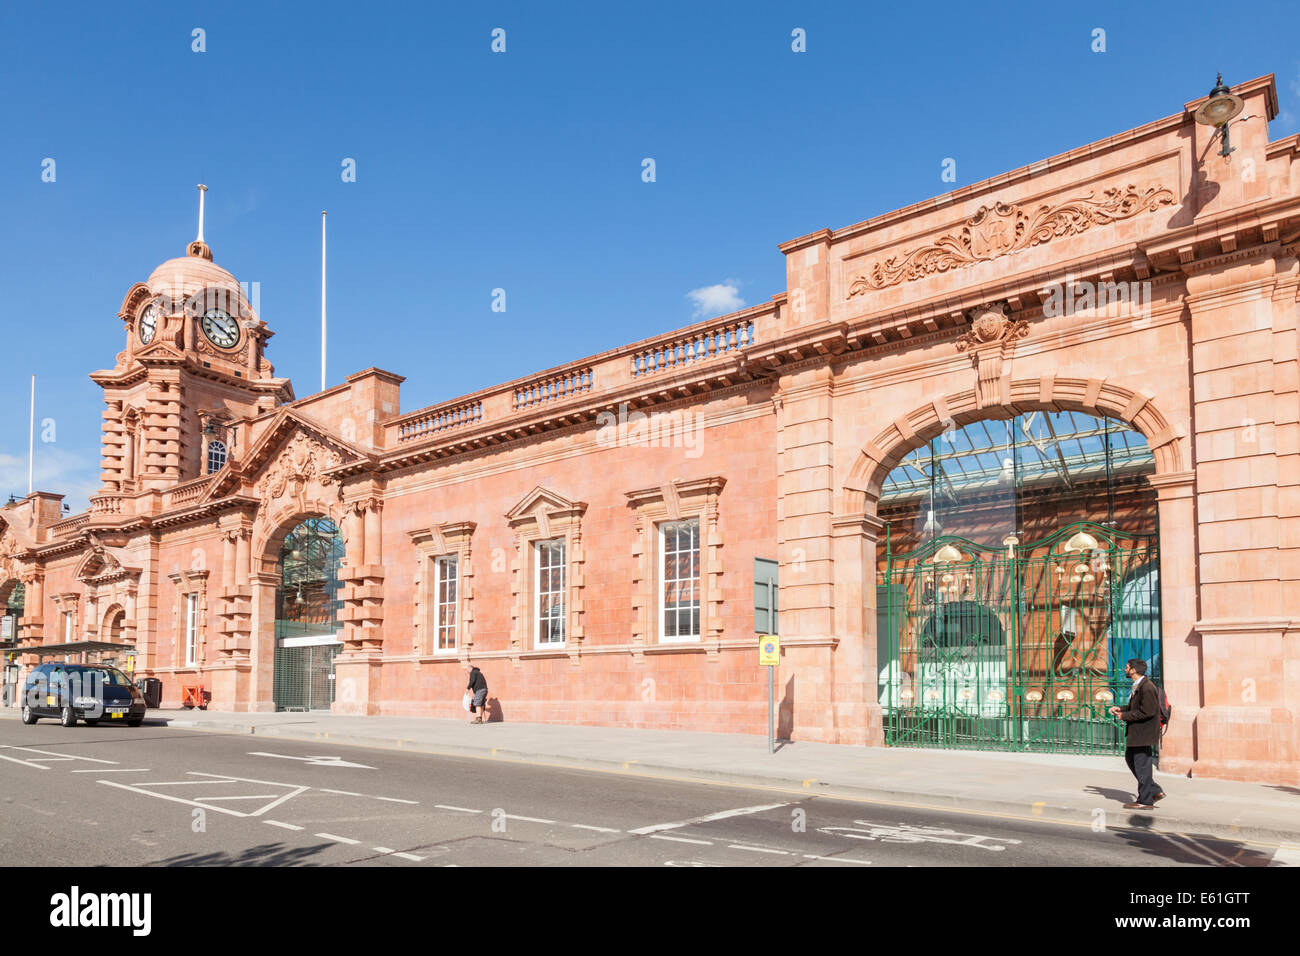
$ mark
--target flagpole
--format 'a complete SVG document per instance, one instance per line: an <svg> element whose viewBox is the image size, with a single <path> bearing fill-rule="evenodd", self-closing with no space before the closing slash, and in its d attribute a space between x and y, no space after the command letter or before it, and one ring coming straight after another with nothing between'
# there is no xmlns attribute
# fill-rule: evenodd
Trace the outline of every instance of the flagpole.
<svg viewBox="0 0 1300 956"><path fill-rule="evenodd" d="M30 413L29 418L29 470L28 497L34 492L34 416L35 376L34 372L31 377Z"/></svg>
<svg viewBox="0 0 1300 956"><path fill-rule="evenodd" d="M321 277L321 390L324 391L326 387L326 333L327 329L326 320L326 211L322 211Z"/></svg>

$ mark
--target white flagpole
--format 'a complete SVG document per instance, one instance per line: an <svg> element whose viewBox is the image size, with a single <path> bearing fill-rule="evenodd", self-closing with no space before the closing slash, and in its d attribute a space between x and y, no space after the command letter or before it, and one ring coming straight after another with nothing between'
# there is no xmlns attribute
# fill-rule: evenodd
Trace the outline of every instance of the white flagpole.
<svg viewBox="0 0 1300 956"><path fill-rule="evenodd" d="M204 242L204 194L207 190L206 185L200 184L197 187L200 193L199 215L197 241Z"/></svg>
<svg viewBox="0 0 1300 956"><path fill-rule="evenodd" d="M326 387L326 250L326 211L322 211L322 237L321 260L321 390L324 391Z"/></svg>
<svg viewBox="0 0 1300 956"><path fill-rule="evenodd" d="M35 384L36 377L32 373L31 380L30 415L29 420L29 472L28 493L29 497L34 491L34 410Z"/></svg>

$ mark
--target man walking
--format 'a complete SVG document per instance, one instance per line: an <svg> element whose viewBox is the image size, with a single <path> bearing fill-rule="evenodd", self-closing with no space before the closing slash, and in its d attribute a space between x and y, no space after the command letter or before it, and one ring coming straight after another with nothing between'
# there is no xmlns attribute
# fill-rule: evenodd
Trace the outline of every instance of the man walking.
<svg viewBox="0 0 1300 956"><path fill-rule="evenodd" d="M1135 801L1124 805L1125 809L1154 809L1154 804L1166 795L1153 781L1153 747L1158 744L1160 737L1160 707L1158 690L1146 676L1147 664L1143 659L1131 659L1126 663L1125 674L1133 683L1129 702L1125 707L1113 706L1109 712L1126 723L1126 763L1138 782L1138 790Z"/></svg>
<svg viewBox="0 0 1300 956"><path fill-rule="evenodd" d="M478 667L474 666L470 672L467 690L473 693L471 709L475 716L470 723L477 724L483 724L486 711L486 699L488 691L488 686L486 680Z"/></svg>

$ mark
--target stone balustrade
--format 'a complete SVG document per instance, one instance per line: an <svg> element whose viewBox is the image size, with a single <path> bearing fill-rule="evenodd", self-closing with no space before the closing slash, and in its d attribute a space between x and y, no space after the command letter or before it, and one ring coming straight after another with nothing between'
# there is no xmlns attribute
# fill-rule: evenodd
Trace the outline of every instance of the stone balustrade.
<svg viewBox="0 0 1300 956"><path fill-rule="evenodd" d="M508 428L513 417L528 415L582 396L592 396L634 388L637 380L653 373L695 365L720 356L735 356L759 340L759 329L774 320L776 311L751 308L729 318L723 317L596 355L568 365L410 413L386 424L386 443L389 448L428 439L452 429L463 428L481 422Z"/></svg>
<svg viewBox="0 0 1300 956"><path fill-rule="evenodd" d="M430 437L436 434L475 423L483 419L483 403L477 400L446 406L435 406L401 418L395 424L397 441L406 442Z"/></svg>
<svg viewBox="0 0 1300 956"><path fill-rule="evenodd" d="M98 495L91 497L91 512L96 515L105 514L116 515L122 513L124 496L112 494L110 495Z"/></svg>
<svg viewBox="0 0 1300 956"><path fill-rule="evenodd" d="M56 539L74 536L87 524L91 515L87 512L63 520L51 526L50 531L52 537Z"/></svg>
<svg viewBox="0 0 1300 956"><path fill-rule="evenodd" d="M712 328L695 330L639 350L632 355L632 376L639 377L667 369L673 369L712 358L720 354L733 353L755 343L756 325L752 319L724 323Z"/></svg>
<svg viewBox="0 0 1300 956"><path fill-rule="evenodd" d="M179 485L169 490L167 497L167 507L174 507L192 502L200 498L211 480L211 475L204 476Z"/></svg>
<svg viewBox="0 0 1300 956"><path fill-rule="evenodd" d="M592 367L568 370L513 388L513 408L517 410L534 408L545 403L557 401L591 391L594 384L594 375Z"/></svg>

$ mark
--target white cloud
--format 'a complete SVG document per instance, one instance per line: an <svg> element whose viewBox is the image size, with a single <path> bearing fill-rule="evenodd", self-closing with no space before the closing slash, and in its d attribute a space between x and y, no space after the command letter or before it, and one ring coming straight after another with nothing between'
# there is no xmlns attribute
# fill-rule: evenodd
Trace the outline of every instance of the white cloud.
<svg viewBox="0 0 1300 956"><path fill-rule="evenodd" d="M721 283L692 290L686 296L694 304L693 317L698 318L710 317L736 311L743 308L745 304L738 291L739 281L729 279Z"/></svg>
<svg viewBox="0 0 1300 956"><path fill-rule="evenodd" d="M35 490L65 495L65 501L75 513L87 509L90 496L100 489L98 456L91 457L53 445L38 442L35 448L33 479ZM10 494L21 496L26 494L28 483L28 463L26 455L14 456L0 451L0 501L6 500Z"/></svg>

